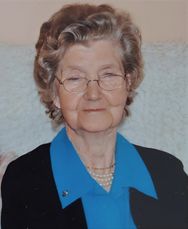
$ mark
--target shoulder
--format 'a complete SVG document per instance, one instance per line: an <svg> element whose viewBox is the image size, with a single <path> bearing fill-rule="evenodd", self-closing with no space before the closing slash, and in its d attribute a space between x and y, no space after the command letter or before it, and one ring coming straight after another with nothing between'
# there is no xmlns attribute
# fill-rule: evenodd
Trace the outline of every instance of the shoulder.
<svg viewBox="0 0 188 229"><path fill-rule="evenodd" d="M142 210L145 208L149 218L146 216L145 211L140 211L136 209L138 217L141 223L145 224L146 223L153 226L148 226L148 228L152 228L155 224L157 228L187 228L188 204L187 206L188 196L188 176L184 171L182 162L174 156L166 152L160 150L138 146L136 144L135 146L138 152L146 166L149 172L153 182L157 195L157 201L152 201L152 199L147 197L140 193L136 190L132 189L131 192L134 198L135 206L142 205Z"/></svg>
<svg viewBox="0 0 188 229"><path fill-rule="evenodd" d="M50 166L50 152L49 154L50 148L50 143L48 143L39 146L33 150L21 156L14 160L8 165L4 175L2 183L6 178L8 179L14 177L16 181L16 177L17 178L21 181L21 179L25 177L29 178L28 175L36 174L35 173L35 171L42 171L43 168L47 168L46 169Z"/></svg>
<svg viewBox="0 0 188 229"><path fill-rule="evenodd" d="M146 163L150 163L155 162L156 166L159 162L160 165L165 165L170 163L170 165L174 165L174 164L178 166L182 166L182 163L178 158L171 154L164 151L152 148L149 148L137 145L134 145L134 146L137 150L139 153L141 157Z"/></svg>
<svg viewBox="0 0 188 229"><path fill-rule="evenodd" d="M166 152L159 150L151 148L141 147L143 146L134 145L145 164L152 177L154 182L158 184L163 184L166 188L167 191L170 185L177 188L177 185L179 188L184 186L184 187L187 191L186 191L188 195L188 178L188 177L184 170L182 162L179 159L172 155Z"/></svg>
<svg viewBox="0 0 188 229"><path fill-rule="evenodd" d="M142 146L134 145L141 157L144 162L150 171L151 170L156 171L159 173L168 173L168 171L178 171L183 170L183 165L181 161L178 158L171 154L157 149L144 147Z"/></svg>
<svg viewBox="0 0 188 229"><path fill-rule="evenodd" d="M45 161L45 159L49 156L50 144L51 143L47 143L39 146L31 151L19 157L10 163L9 166L13 167L15 166L28 167L30 165L36 165L37 163L41 163Z"/></svg>

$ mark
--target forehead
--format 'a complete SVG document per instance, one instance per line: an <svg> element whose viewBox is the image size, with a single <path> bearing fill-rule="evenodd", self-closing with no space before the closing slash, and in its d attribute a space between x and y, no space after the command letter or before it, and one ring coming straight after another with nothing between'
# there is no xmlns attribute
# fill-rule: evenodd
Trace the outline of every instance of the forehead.
<svg viewBox="0 0 188 229"><path fill-rule="evenodd" d="M68 48L65 53L59 64L60 69L75 69L73 68L80 69L93 69L102 67L105 68L122 68L122 62L120 54L120 49L118 44L110 40L101 40L97 41L92 41L86 44L75 44Z"/></svg>

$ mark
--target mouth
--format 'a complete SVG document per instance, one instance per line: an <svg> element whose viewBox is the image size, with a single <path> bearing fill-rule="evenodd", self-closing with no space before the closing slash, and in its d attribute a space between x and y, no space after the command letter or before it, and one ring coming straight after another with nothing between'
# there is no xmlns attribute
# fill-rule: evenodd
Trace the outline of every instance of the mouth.
<svg viewBox="0 0 188 229"><path fill-rule="evenodd" d="M90 109L84 109L84 112L101 112L105 110L104 108L94 108Z"/></svg>

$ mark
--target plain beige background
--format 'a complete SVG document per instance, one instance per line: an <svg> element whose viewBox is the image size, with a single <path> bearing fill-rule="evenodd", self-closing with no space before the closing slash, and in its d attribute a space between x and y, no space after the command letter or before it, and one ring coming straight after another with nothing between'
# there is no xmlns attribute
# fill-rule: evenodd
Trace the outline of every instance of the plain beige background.
<svg viewBox="0 0 188 229"><path fill-rule="evenodd" d="M131 13L134 20L139 26L141 29L143 37L143 42L169 42L188 43L188 0L144 0L82 0L78 1L68 0L0 0L0 42L8 44L34 44L37 40L41 24L45 21L57 10L67 3L77 2L87 2L100 4L101 3L109 3L120 9L126 9Z"/></svg>

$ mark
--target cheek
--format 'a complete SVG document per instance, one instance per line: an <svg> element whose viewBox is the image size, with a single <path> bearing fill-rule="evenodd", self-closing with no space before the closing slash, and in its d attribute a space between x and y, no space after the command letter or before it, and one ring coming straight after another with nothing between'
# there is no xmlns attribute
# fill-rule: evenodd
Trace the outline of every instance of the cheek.
<svg viewBox="0 0 188 229"><path fill-rule="evenodd" d="M71 111L76 110L79 103L79 98L78 96L70 95L65 93L61 93L59 99L60 97L60 106L63 112L66 111Z"/></svg>
<svg viewBox="0 0 188 229"><path fill-rule="evenodd" d="M114 93L109 94L108 99L112 107L118 107L116 106L120 107L123 107L124 109L124 105L125 106L128 94L126 90L122 90L124 91L121 91Z"/></svg>
<svg viewBox="0 0 188 229"><path fill-rule="evenodd" d="M77 113L77 109L79 102L77 97L75 96L69 95L71 96L67 95L64 95L64 94L60 96L60 106L65 122L65 123L69 123L71 126L75 126L77 122L77 118L78 114Z"/></svg>
<svg viewBox="0 0 188 229"><path fill-rule="evenodd" d="M119 123L122 119L124 115L124 110L128 94L129 93L125 90L121 91L117 92L119 93L110 94L112 95L109 100L110 102L110 110L113 117L114 126L115 125L119 124Z"/></svg>

